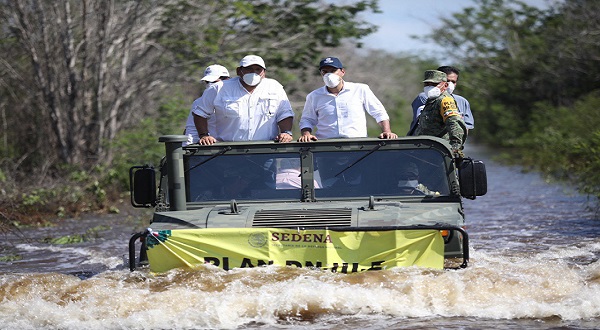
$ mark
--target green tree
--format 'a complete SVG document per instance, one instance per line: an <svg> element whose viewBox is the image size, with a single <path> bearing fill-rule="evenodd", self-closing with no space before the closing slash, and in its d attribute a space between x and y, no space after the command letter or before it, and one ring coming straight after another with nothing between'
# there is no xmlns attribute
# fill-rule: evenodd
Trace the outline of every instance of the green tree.
<svg viewBox="0 0 600 330"><path fill-rule="evenodd" d="M600 57L598 51L600 44L600 2L591 0L566 1L557 3L546 10L537 9L515 0L475 0L476 7L467 8L461 13L451 18L443 18L443 25L428 36L443 46L463 63L468 76L464 81L465 94L471 102L478 123L474 134L490 144L518 148L526 164L557 177L577 180L583 191L600 196L600 178L592 172L600 167L600 155L598 145L600 118L594 108L599 100L598 95L600 88Z"/></svg>
<svg viewBox="0 0 600 330"><path fill-rule="evenodd" d="M161 99L179 89L207 65L217 61L231 67L245 54L256 53L264 57L273 73L296 68L299 75L281 74L284 83L294 81L301 77L302 69L312 65L321 48L339 45L342 40L357 40L375 30L374 26L360 20L358 14L367 10L377 10L377 0L359 1L346 5L330 4L316 0L258 0L252 1L230 0L209 1L173 0L141 0L135 1L93 0L23 1L0 1L1 44L3 78L0 93L7 98L0 103L3 125L9 132L3 132L5 144L0 148L3 158L9 155L23 160L18 165L29 169L50 168L60 163L87 165L110 163L114 158L111 142L120 131L134 126L145 118L156 118L159 114L156 110Z"/></svg>
<svg viewBox="0 0 600 330"><path fill-rule="evenodd" d="M549 115L548 109L538 109L534 105L541 101L548 101L555 106L570 106L580 97L600 87L600 67L597 52L599 39L595 37L600 30L600 20L597 13L600 8L600 3L591 0L568 1L545 10L541 10L516 0L475 0L476 7L470 7L453 17L442 18L443 24L428 37L447 49L464 67L466 79L461 79L461 85L476 112L478 127L473 133L490 143L513 145L523 133L531 130L533 118L539 117L536 111L541 111Z"/></svg>

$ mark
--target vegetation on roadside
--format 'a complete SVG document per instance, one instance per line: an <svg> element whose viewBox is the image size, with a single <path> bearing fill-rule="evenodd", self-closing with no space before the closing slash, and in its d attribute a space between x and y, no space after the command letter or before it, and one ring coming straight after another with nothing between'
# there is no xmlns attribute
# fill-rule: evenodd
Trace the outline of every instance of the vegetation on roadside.
<svg viewBox="0 0 600 330"><path fill-rule="evenodd" d="M509 159L558 179L564 179L575 183L583 193L600 198L600 113L597 108L600 103L600 58L597 53L600 48L600 2L592 0L558 2L547 10L538 9L516 0L475 0L475 5L451 18L443 18L443 25L429 37L446 48L463 68L458 93L468 97L476 118L476 129L472 132L475 139L493 147L501 147L519 155Z"/></svg>
<svg viewBox="0 0 600 330"><path fill-rule="evenodd" d="M17 261L22 259L22 256L14 254L8 254L10 255L6 255L0 256L0 262L12 262Z"/></svg>
<svg viewBox="0 0 600 330"><path fill-rule="evenodd" d="M358 50L361 38L376 30L374 23L362 21L360 13L378 10L378 0L354 1L341 5L315 0L261 1L223 0L196 1L182 0L118 2L108 7L105 1L94 0L83 3L70 0L47 2L30 0L0 2L0 53L3 59L0 71L0 232L13 226L46 226L58 218L77 215L83 212L118 212L123 201L128 202L129 166L159 161L164 151L156 139L161 135L182 133L191 102L202 93L199 79L205 66L217 62L228 67L232 73L240 57L253 52L266 58L269 76L283 83L299 119L306 93L323 84L315 67L322 55L340 56L347 68L347 80L368 83L389 110L394 131L403 136L412 117L410 102L421 89L422 71L442 65L454 65L462 69L457 93L469 98L476 121L470 140L519 153L519 163L557 178L574 181L583 193L600 198L600 113L595 109L600 99L600 61L598 57L600 25L600 2L590 0L557 2L546 9L538 9L516 0L473 0L475 5L451 17L440 17L440 24L429 37L447 53L445 62L403 54Z"/></svg>
<svg viewBox="0 0 600 330"><path fill-rule="evenodd" d="M99 232L104 231L110 229L110 227L104 226L97 226L89 229L83 234L77 234L69 235L58 237L48 237L43 240L46 243L58 245L62 245L73 244L81 243L93 240L99 237Z"/></svg>
<svg viewBox="0 0 600 330"><path fill-rule="evenodd" d="M69 170L65 169L57 175L57 178L49 178L40 183L33 182L25 187L17 187L17 182L11 180L8 191L4 190L4 196L0 203L0 232L10 227L41 226L50 226L57 219L74 216L89 212L112 213L120 213L120 208L129 197L118 180L119 178L115 170L97 166L88 171L82 170Z"/></svg>

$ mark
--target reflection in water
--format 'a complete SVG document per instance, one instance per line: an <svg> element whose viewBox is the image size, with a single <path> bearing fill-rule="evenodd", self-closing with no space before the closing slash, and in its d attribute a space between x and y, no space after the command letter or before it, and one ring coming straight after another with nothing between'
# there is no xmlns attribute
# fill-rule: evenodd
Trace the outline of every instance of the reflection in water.
<svg viewBox="0 0 600 330"><path fill-rule="evenodd" d="M143 271L129 272L124 257L134 224L113 218L66 222L58 228L38 230L5 236L0 249L4 255L19 255L24 259L0 264L0 322L2 328L113 329L282 328L312 328L425 329L450 328L473 329L565 328L592 329L600 322L600 223L593 213L586 210L587 200L565 186L548 184L534 174L521 173L518 168L497 166L481 150L470 150L486 161L489 184L488 195L465 201L472 250L470 267L456 271L444 271L409 268L346 275L303 269L271 267L225 271L214 268L203 268L193 271L176 270L158 275ZM89 243L61 246L40 243L45 236L81 232L100 223L112 227Z"/></svg>

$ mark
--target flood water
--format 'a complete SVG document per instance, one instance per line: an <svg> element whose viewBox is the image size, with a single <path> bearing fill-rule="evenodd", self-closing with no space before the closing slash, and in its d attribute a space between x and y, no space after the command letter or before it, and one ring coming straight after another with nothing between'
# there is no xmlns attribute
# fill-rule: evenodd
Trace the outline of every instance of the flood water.
<svg viewBox="0 0 600 330"><path fill-rule="evenodd" d="M131 234L144 228L145 223L125 214L62 221L57 227L3 233L0 248L1 257L20 256L20 260L0 262L0 329L194 329L217 328L240 329L481 329L485 328L504 329L592 329L600 327L600 218L587 209L588 200L564 185L546 182L536 173L524 173L517 167L501 166L490 160L486 151L468 145L467 153L485 161L488 173L488 195L465 201L471 248L471 262L468 268L459 270L429 270L409 268L346 275L314 270L271 267L225 271L209 268L192 271L176 270L156 276L144 270L132 272L128 271L127 244ZM48 238L84 234L89 228L97 228L86 243L59 245L48 243Z"/></svg>

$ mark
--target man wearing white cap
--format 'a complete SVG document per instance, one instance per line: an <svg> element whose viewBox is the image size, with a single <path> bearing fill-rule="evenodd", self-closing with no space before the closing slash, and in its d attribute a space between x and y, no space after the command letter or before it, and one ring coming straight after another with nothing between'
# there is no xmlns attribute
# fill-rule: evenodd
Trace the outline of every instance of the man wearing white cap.
<svg viewBox="0 0 600 330"><path fill-rule="evenodd" d="M287 96L281 84L274 79L266 78L266 67L263 59L256 55L247 55L240 61L240 65L236 70L238 76L223 82L221 88L214 86L209 87L193 110L196 126L198 130L201 145L211 145L218 141L274 140L280 142L292 142L292 126L294 114ZM210 131L208 124L208 118L215 117L215 132Z"/></svg>
<svg viewBox="0 0 600 330"><path fill-rule="evenodd" d="M338 138L350 138L367 137L366 119L365 111L376 120L382 131L378 137L382 139L394 139L398 136L390 130L389 117L383 105L366 84L348 82L342 79L345 74L345 70L340 60L335 57L328 57L320 61L319 69L325 85L313 91L307 95L305 104L300 122L301 135L298 141L303 142L315 141L319 139ZM317 130L315 134L312 133L314 126Z"/></svg>
<svg viewBox="0 0 600 330"><path fill-rule="evenodd" d="M218 85L217 88L220 88L222 85L221 81L231 78L228 71L223 65L214 64L207 67L201 80L207 84L207 88L213 85ZM194 143L198 143L199 140L198 131L195 124L195 119L193 113L194 108L201 98L201 97L193 102L189 115L186 122L186 126L184 134L188 137L188 141L182 142L183 146ZM215 123L213 119L208 121L208 128L209 132L214 130Z"/></svg>

